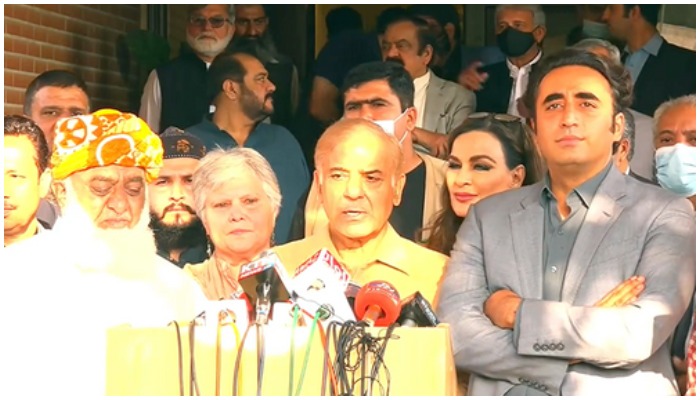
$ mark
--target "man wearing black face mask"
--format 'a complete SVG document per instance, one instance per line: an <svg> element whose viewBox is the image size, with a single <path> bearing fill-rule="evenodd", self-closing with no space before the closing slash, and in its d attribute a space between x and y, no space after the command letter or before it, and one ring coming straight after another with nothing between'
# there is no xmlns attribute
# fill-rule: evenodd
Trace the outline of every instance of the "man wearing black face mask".
<svg viewBox="0 0 700 400"><path fill-rule="evenodd" d="M476 92L477 100L477 112L484 112L507 113L524 117L528 114L520 100L525 91L531 70L542 56L541 45L546 34L545 15L540 5L499 5L496 10L496 32L498 46L507 57L505 61L487 66L482 68L480 61L475 63L461 73L459 82L467 88Z"/></svg>

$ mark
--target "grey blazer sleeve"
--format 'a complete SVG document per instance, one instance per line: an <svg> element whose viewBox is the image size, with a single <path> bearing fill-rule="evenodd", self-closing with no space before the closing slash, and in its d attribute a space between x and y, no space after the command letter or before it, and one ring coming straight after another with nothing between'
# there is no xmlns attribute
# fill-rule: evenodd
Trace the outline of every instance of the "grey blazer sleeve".
<svg viewBox="0 0 700 400"><path fill-rule="evenodd" d="M631 368L650 357L668 340L690 302L695 282L695 220L692 208L686 199L676 199L664 205L658 204L662 210L658 215L645 217L655 218L647 232L641 252L634 274L646 277L646 287L635 303L624 307L604 308L538 300L524 300L520 310L517 342L517 353L523 356L533 355L581 360L603 368ZM621 261L621 256L612 259L594 258L595 268L614 270ZM546 346L542 348L543 340L564 344L557 349ZM625 252L624 243L620 243L622 257L635 257L634 250ZM580 287L596 283L584 280Z"/></svg>
<svg viewBox="0 0 700 400"><path fill-rule="evenodd" d="M453 94L447 105L447 115L449 116L446 122L446 133L450 133L455 128L464 122L468 116L474 113L476 109L476 95L472 92L461 86L452 82L449 82L452 94Z"/></svg>
<svg viewBox="0 0 700 400"><path fill-rule="evenodd" d="M477 208L473 208L468 214L457 235L457 239L448 264L442 287L437 310L439 317L442 321L450 324L456 366L460 370L466 370L493 379L507 381L513 384L520 384L524 379L540 383L548 393L558 395L561 384L567 371L568 360L517 354L512 331L499 328L493 325L483 312L483 304L490 294L487 284L482 247L483 239ZM516 265L508 266L502 268L511 268L515 271Z"/></svg>

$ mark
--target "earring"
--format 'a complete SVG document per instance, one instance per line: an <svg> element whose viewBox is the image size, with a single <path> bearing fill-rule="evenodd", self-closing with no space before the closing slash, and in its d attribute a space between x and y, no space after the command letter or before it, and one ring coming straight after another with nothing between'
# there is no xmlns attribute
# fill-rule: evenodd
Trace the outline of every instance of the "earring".
<svg viewBox="0 0 700 400"><path fill-rule="evenodd" d="M270 238L270 247L274 247L275 245L275 238L274 231L273 231Z"/></svg>

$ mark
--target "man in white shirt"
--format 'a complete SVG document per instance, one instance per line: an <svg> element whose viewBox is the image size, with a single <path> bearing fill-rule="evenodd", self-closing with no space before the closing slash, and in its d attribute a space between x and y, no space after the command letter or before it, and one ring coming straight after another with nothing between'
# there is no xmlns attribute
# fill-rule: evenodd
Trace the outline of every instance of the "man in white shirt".
<svg viewBox="0 0 700 400"><path fill-rule="evenodd" d="M3 253L3 277L0 281L0 315L7 321L0 346L0 368L3 372L3 393L21 392L24 396L58 394L92 398L105 393L107 332L110 328L125 324L137 327L164 327L174 320L186 323L204 309L205 299L199 287L184 271L157 255L153 232L148 228L149 218L147 183L157 177L162 161L163 148L160 139L135 115L107 109L88 115L72 117L58 121L51 163L52 186L62 214L52 229L6 248Z"/></svg>
<svg viewBox="0 0 700 400"><path fill-rule="evenodd" d="M186 36L189 47L180 56L151 72L145 85L139 112L139 116L146 121L154 132L161 132L161 128L172 126L183 129L196 124L209 112L209 99L206 92L206 79L209 66L215 57L225 50L234 35L234 5L211 4L213 5L191 5L186 27Z"/></svg>
<svg viewBox="0 0 700 400"><path fill-rule="evenodd" d="M455 83L443 80L435 75L429 67L433 58L436 40L425 20L418 17L404 16L389 24L382 40L382 53L384 61L394 61L402 64L413 80L415 89L414 102L417 112L417 122L413 134L417 150L443 158L447 156L447 134L463 122L475 110L476 97L473 92L469 91Z"/></svg>

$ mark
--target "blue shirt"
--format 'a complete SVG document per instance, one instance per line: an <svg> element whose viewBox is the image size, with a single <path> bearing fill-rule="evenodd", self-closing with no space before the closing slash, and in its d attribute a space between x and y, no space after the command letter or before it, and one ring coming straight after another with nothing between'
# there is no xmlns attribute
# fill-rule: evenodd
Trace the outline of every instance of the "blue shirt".
<svg viewBox="0 0 700 400"><path fill-rule="evenodd" d="M286 244L289 240L293 216L300 198L306 191L310 185L310 177L306 161L299 144L292 134L282 126L264 123L259 123L246 140L244 147L253 149L260 153L270 164L277 178L282 196L281 208L277 218L274 233L274 244ZM208 151L218 148L227 149L238 147L238 143L226 132L218 128L209 117L205 117L201 123L186 129L186 131L200 138Z"/></svg>
<svg viewBox="0 0 700 400"><path fill-rule="evenodd" d="M657 56L661 46L663 44L663 40L657 32L642 48L633 53L629 54L625 61L625 66L630 73L634 84L635 83L641 72L650 54L656 56ZM629 53L629 48L625 47L624 51Z"/></svg>

